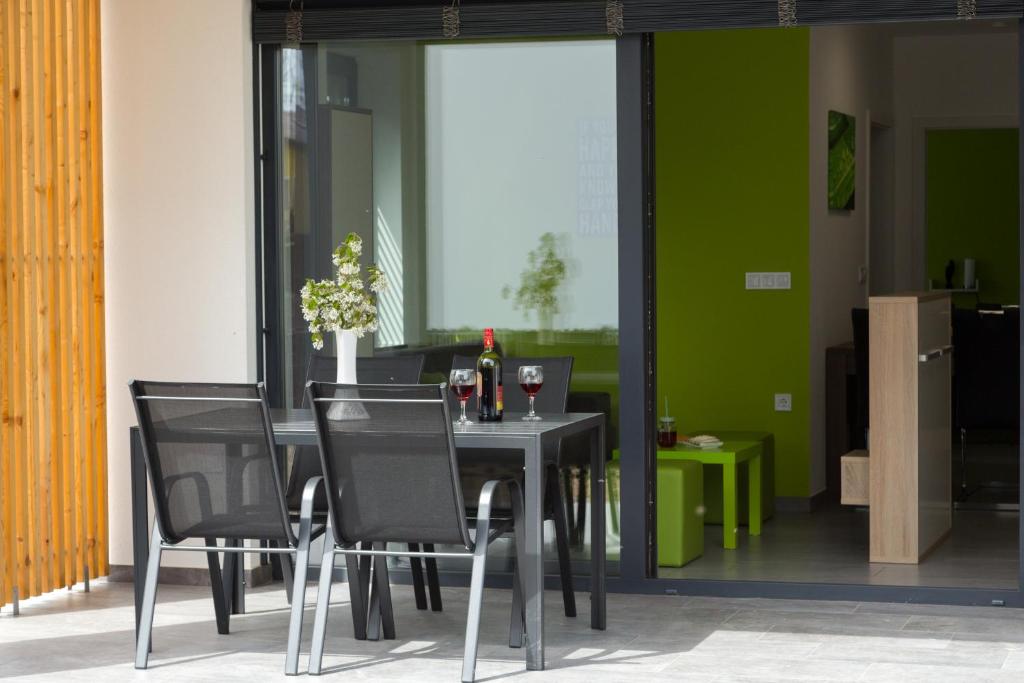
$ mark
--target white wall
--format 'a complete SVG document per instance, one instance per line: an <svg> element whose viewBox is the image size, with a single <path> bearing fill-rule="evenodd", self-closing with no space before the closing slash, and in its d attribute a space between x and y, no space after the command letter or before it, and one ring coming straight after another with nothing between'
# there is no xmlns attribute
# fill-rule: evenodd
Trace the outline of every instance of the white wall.
<svg viewBox="0 0 1024 683"><path fill-rule="evenodd" d="M252 381L255 377L255 314L252 83L249 0L146 2L135 0L101 0L101 18L107 352L110 560L115 566L132 564L128 428L136 423L126 386L131 378L207 381ZM205 558L191 553L169 553L164 565L205 566Z"/></svg>
<svg viewBox="0 0 1024 683"><path fill-rule="evenodd" d="M811 29L809 86L810 124L810 246L811 304L810 355L811 403L811 492L817 493L826 487L825 454L825 348L852 339L850 309L866 305L867 285L858 281L858 269L867 264L868 194L868 149L870 121L892 122L892 39L875 26L831 26ZM829 109L856 116L856 171L855 208L851 211L830 211L827 206L827 164L828 150L827 113Z"/></svg>
<svg viewBox="0 0 1024 683"><path fill-rule="evenodd" d="M924 175L923 127L986 127L990 125L1012 125L1017 116L1017 37L1014 32L897 37L894 46L894 90L896 150L895 282L897 289L916 289L926 286L925 260Z"/></svg>

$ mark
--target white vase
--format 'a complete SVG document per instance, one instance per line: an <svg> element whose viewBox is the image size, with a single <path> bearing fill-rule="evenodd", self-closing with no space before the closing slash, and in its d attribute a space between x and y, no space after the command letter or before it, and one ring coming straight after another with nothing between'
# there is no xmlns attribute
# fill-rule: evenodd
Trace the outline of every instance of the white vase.
<svg viewBox="0 0 1024 683"><path fill-rule="evenodd" d="M976 285L976 263L974 259L970 258L966 258L963 263L964 273L964 289L974 289Z"/></svg>
<svg viewBox="0 0 1024 683"><path fill-rule="evenodd" d="M336 383L341 384L357 384L356 363L357 338L351 330L341 330L336 332L337 370Z"/></svg>
<svg viewBox="0 0 1024 683"><path fill-rule="evenodd" d="M357 338L354 333L349 330L341 330L336 333L337 370L336 379L337 384L357 384L356 361ZM336 402L331 405L327 415L329 420L347 420L368 419L369 415L360 403L344 402Z"/></svg>

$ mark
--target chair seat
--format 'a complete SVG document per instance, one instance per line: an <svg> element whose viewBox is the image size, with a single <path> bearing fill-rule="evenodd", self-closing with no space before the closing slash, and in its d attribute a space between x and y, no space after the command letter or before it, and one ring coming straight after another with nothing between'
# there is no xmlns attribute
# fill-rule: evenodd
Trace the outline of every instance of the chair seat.
<svg viewBox="0 0 1024 683"><path fill-rule="evenodd" d="M183 536L195 538L221 538L290 541L283 526L280 514L272 514L266 511L244 510L236 513L214 515L184 530Z"/></svg>

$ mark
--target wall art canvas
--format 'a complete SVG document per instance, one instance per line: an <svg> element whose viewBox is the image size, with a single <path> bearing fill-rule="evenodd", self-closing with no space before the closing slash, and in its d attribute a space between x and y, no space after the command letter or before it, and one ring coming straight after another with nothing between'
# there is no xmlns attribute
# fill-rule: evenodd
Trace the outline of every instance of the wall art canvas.
<svg viewBox="0 0 1024 683"><path fill-rule="evenodd" d="M833 210L853 210L855 206L856 149L856 121L854 116L834 111L828 111L828 209Z"/></svg>

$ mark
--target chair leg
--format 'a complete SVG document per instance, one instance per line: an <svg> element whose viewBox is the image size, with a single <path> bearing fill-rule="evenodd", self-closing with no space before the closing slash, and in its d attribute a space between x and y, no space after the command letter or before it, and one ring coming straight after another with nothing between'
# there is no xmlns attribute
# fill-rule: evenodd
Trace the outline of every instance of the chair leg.
<svg viewBox="0 0 1024 683"><path fill-rule="evenodd" d="M309 675L319 675L321 671L326 632L332 582L335 551L335 542L332 528L328 522L324 535L324 550L321 561L317 604L313 629L311 649L308 667ZM357 609L354 601L352 605L353 613Z"/></svg>
<svg viewBox="0 0 1024 683"><path fill-rule="evenodd" d="M441 612L443 608L440 588L439 577L436 558L432 557L427 557L425 561L428 588L430 597L431 610L435 612ZM433 544L424 544L423 548L425 552L434 552L435 548Z"/></svg>
<svg viewBox="0 0 1024 683"><path fill-rule="evenodd" d="M577 511L576 510L575 532L577 544L581 547L585 545L587 506L587 491L588 469L582 466L579 469L579 489L576 501Z"/></svg>
<svg viewBox="0 0 1024 683"><path fill-rule="evenodd" d="M567 469L565 478L560 477L563 487L563 493L567 508L567 523L570 529L575 530L575 517L573 505L574 499L572 489L572 482L571 469ZM575 543L575 534L572 541Z"/></svg>
<svg viewBox="0 0 1024 683"><path fill-rule="evenodd" d="M960 428L960 449L961 471L960 500L963 501L967 499L968 495L967 472L966 449L966 429Z"/></svg>
<svg viewBox="0 0 1024 683"><path fill-rule="evenodd" d="M423 572L422 563L419 557L410 557L410 568L413 584L415 603L418 610L427 610L427 601L423 576ZM411 552L419 552L419 544L409 542L408 547Z"/></svg>
<svg viewBox="0 0 1024 683"><path fill-rule="evenodd" d="M160 534L155 523L153 529L144 591L140 625L137 639L135 669L146 669L148 665L148 658L150 647L159 569L162 549Z"/></svg>
<svg viewBox="0 0 1024 683"><path fill-rule="evenodd" d="M477 527L476 543L474 549L465 640L462 680L465 683L471 683L475 678L475 673L481 616L485 571L487 544L487 537L489 533L489 520L478 518Z"/></svg>
<svg viewBox="0 0 1024 683"><path fill-rule="evenodd" d="M518 559L516 560L513 574L512 597L512 605L510 617L509 648L521 648L523 644L524 632L525 605L521 588L521 579Z"/></svg>
<svg viewBox="0 0 1024 683"><path fill-rule="evenodd" d="M280 564L283 582L285 587L287 604L292 605L292 597L294 573L294 563L291 554L282 554L278 556ZM284 547L280 542L275 542L276 547Z"/></svg>
<svg viewBox="0 0 1024 683"><path fill-rule="evenodd" d="M346 561L353 626L353 632L355 640L367 640L367 628L368 598L361 575L360 558L355 555L346 555Z"/></svg>
<svg viewBox="0 0 1024 683"><path fill-rule="evenodd" d="M559 484L559 473L557 468L550 468L548 472L547 493L549 497L554 519L557 550L564 609L566 617L576 617L577 613L575 600L569 542L569 530L567 524L565 509L565 502L561 498L561 488Z"/></svg>
<svg viewBox="0 0 1024 683"><path fill-rule="evenodd" d="M360 561L360 580L366 588L368 596L367 623L367 640L377 641L381 639L381 620L380 597L379 591L376 586L376 574L375 569L376 565L373 561L372 556L361 556ZM363 543L362 548L373 551L374 543Z"/></svg>
<svg viewBox="0 0 1024 683"><path fill-rule="evenodd" d="M208 552L207 556L213 597L215 616L218 633L224 635L229 634L229 621L231 612L230 608L231 600L229 591L225 587L218 552ZM204 539L207 546L214 547L218 545L216 538L208 537Z"/></svg>
<svg viewBox="0 0 1024 683"><path fill-rule="evenodd" d="M375 568L374 572L375 584L379 597L378 602L381 617L383 636L384 640L392 640L396 639L395 630L395 625L386 556L377 556L373 558Z"/></svg>
<svg viewBox="0 0 1024 683"><path fill-rule="evenodd" d="M298 675L298 661L305 602L306 585L308 568L311 531L311 521L308 517L300 521L294 580L293 586L285 671L285 675Z"/></svg>

